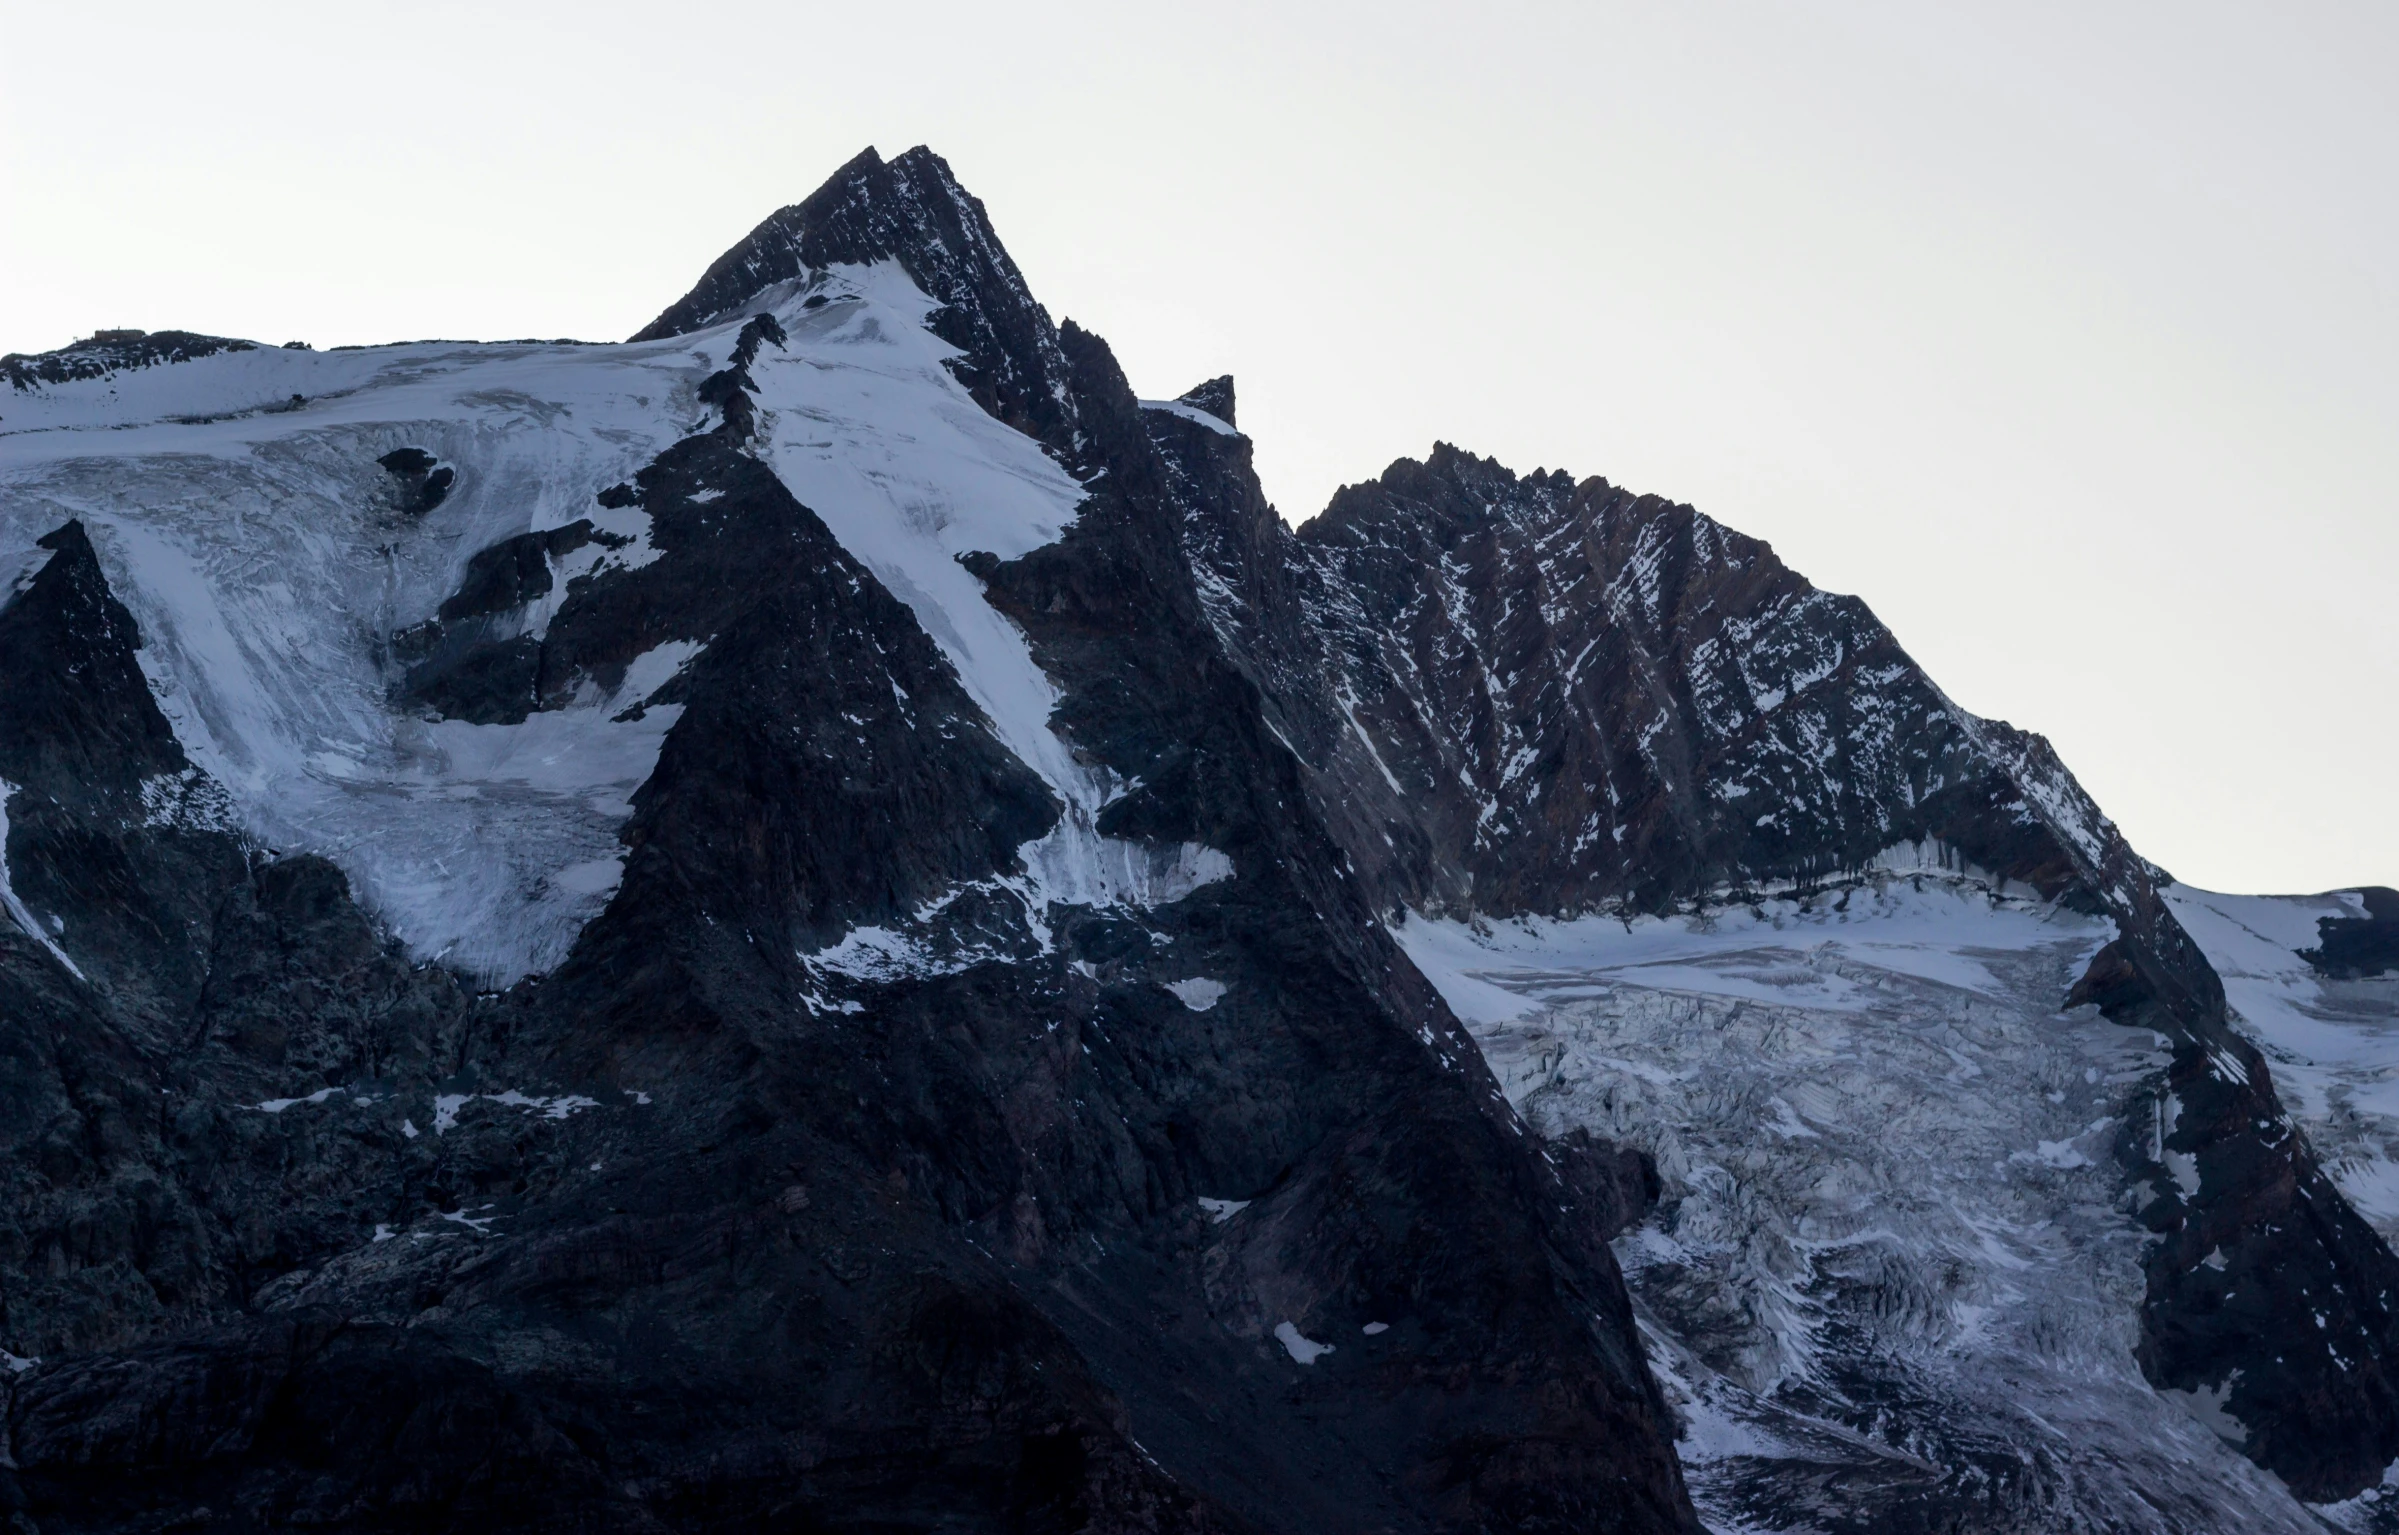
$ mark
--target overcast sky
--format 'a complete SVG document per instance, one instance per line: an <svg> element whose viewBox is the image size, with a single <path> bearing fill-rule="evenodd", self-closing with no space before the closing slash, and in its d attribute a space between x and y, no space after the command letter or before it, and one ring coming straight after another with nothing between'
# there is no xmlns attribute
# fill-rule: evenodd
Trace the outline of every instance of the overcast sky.
<svg viewBox="0 0 2399 1535"><path fill-rule="evenodd" d="M2380 4L1921 4L841 5L61 4L0 0L0 351L49 349L101 326L175 327L323 345L423 337L625 336L682 293L720 250L861 148L932 144L980 197L1041 298L1109 339L1140 391L1166 395L1230 370L1270 496L1297 522L1344 484L1445 439L1526 470L1553 466L1672 496L1761 538L1822 587L1863 595L1962 705L2044 732L2140 849L2186 880L2228 890L2295 890L2399 880L2399 502L2399 6Z"/></svg>

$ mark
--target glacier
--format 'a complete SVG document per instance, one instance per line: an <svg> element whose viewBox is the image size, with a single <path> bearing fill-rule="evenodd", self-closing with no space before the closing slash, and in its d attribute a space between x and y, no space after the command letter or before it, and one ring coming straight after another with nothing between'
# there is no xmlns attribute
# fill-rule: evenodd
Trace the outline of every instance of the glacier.
<svg viewBox="0 0 2399 1535"><path fill-rule="evenodd" d="M898 178L871 155L762 226L635 342L427 342L322 352L209 339L171 362L12 359L0 405L0 583L25 591L53 528L80 519L84 599L114 594L140 622L139 671L190 759L91 809L55 781L19 802L17 879L0 857L25 1040L89 1033L115 981L67 839L88 832L207 845L225 878L155 930L202 935L191 1001L149 1038L157 1099L135 1104L153 1184L94 1161L84 1185L28 1183L46 1232L134 1231L138 1189L198 1189L216 1304L254 1320L345 1295L468 1358L544 1359L551 1311L500 1325L427 1281L431 1235L539 1270L542 1241L685 1253L687 1207L744 1234L740 1293L885 1308L810 1361L913 1318L926 1254L1015 1317L1016 1362L1081 1361L1133 1403L1111 1422L1146 1472L1244 1498L1233 1464L1276 1466L1272 1506L1366 1507L1450 1454L1351 1411L1374 1394L1523 1454L1475 1498L1647 1482L1657 1528L1745 1531L2395 1529L2381 1289L2399 1230L2399 977L2328 975L2302 953L2365 896L2233 897L2175 884L2136 855L2040 739L1958 709L1870 614L1686 506L1436 447L1293 531L1263 498L1225 377L1174 399L1140 399L1096 337L1049 323L946 168L920 150ZM417 686L413 642L520 648L588 621L626 643L493 722ZM138 1263L96 1250L87 1268L20 1269L5 1368L41 1388L190 1319L78 1339L43 1283L149 1285ZM750 1371L789 1341L711 1303L675 1323L714 1334L725 1400L798 1402L818 1388ZM662 632L642 604L735 590L796 529L762 647L743 649L744 610L698 604ZM382 930L338 952L301 918L339 884L329 859ZM39 1154L68 1170L119 1127L79 1102ZM721 563L650 565L711 524L746 530ZM670 1213L637 1240L615 1218L634 1178ZM345 965L372 951L378 996L352 1017ZM1317 1448L1389 1432L1341 1481ZM518 601L465 600L501 558ZM877 1280L903 1209L921 1245ZM632 1399L595 1353L587 1402ZM113 673L149 716L118 626ZM838 646L776 649L822 617ZM21 712L73 716L73 682ZM227 1185L219 1142L256 1153Z"/></svg>
<svg viewBox="0 0 2399 1535"><path fill-rule="evenodd" d="M918 617L1007 748L1046 782L1065 808L1057 828L1024 852L1030 918L1048 901L1151 906L1232 873L1213 848L1151 849L1098 835L1093 819L1125 786L1082 759L1049 725L1059 691L957 556L974 551L1012 560L1061 536L1086 493L1038 444L985 412L944 365L959 354L923 323L935 304L894 261L835 266L765 292L734 317L683 337L618 345L422 343L324 352L258 347L50 385L10 401L0 423L0 574L32 568L35 540L72 516L85 521L115 590L141 624L144 672L193 760L230 793L236 821L264 845L329 856L410 951L498 986L551 969L619 885L619 833L680 706L645 704L700 648L671 643L633 664L621 686L506 725L425 718L392 702L403 673L391 637L429 619L477 554L511 537L590 520L610 541L551 558L555 581L522 619L535 637L578 577L650 561L645 513L593 500L712 416L694 393L753 313L777 315L787 339L755 362L762 459ZM399 508L378 457L407 447L455 472L449 493L420 517Z"/></svg>
<svg viewBox="0 0 2399 1535"><path fill-rule="evenodd" d="M1404 917L1394 936L1470 1028L1510 1102L1546 1140L1580 1129L1650 1153L1663 1185L1657 1214L1616 1241L1651 1357L1677 1413L1693 1501L1719 1532L1908 1528L1906 1509L1931 1493L1988 1507L1994 1528L2323 1530L2322 1516L2362 1529L2380 1497L2311 1509L2237 1450L2242 1429L2201 1393L2153 1390L2135 1360L2146 1230L2112 1142L2167 1059L2165 1038L2061 1004L2116 925L1938 865L1905 873L1886 866L1846 886L1663 917L1490 921Z"/></svg>

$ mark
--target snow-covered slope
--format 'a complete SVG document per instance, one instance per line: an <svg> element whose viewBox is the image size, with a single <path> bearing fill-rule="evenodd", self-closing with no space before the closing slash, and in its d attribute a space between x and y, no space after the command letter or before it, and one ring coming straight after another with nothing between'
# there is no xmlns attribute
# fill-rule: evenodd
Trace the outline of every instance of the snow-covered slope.
<svg viewBox="0 0 2399 1535"><path fill-rule="evenodd" d="M323 353L166 332L0 363L0 1225L1 1503L167 1518L196 1494L168 1434L249 1522L392 1527L388 1455L302 1475L273 1403L484 1423L504 1396L522 1437L432 1446L398 1495L478 1528L731 1530L777 1521L1206 1529L1696 1529L1685 1481L1720 1529L1822 1532L2375 1528L2399 1435L2399 982L2399 893L2257 901L2165 887L2040 738L1959 710L1871 613L1686 505L1437 446L1291 529L1263 497L1227 378L1143 401L1098 337L1050 319L939 157L862 157L755 229L632 343L424 343ZM327 1365L289 1329L326 1308L360 1320Z"/></svg>
<svg viewBox="0 0 2399 1535"><path fill-rule="evenodd" d="M861 157L738 246L639 340L619 346L435 343L332 354L116 335L0 368L0 576L39 572L0 612L8 913L0 922L0 1233L6 1504L49 1528L134 1528L211 1510L253 1526L727 1531L775 1525L1304 1530L1576 1527L1591 1509L1643 1535L1697 1530L1597 1207L1563 1207L1456 1022L1400 955L1300 793L1289 756L1200 614L1148 420L1233 442L1230 404L1147 412L1098 338L1048 318L938 156Z"/></svg>
<svg viewBox="0 0 2399 1535"><path fill-rule="evenodd" d="M2204 1394L2152 1390L2135 1360L2147 1233L2113 1147L2119 1126L2168 1059L2163 1039L2060 1004L2116 926L1934 869L1697 917L1466 924L1411 918L1397 930L1404 947L1469 1024L1512 1100L1546 1138L1582 1129L1651 1153L1664 1185L1658 1215L1617 1242L1657 1362L1685 1421L1681 1450L1697 1501L1718 1530L1880 1529L1931 1509L1981 1508L1973 1528L2058 1530L2317 1529L2306 1509L2231 1446L2244 1432Z"/></svg>
<svg viewBox="0 0 2399 1535"><path fill-rule="evenodd" d="M0 415L0 561L27 568L36 538L74 516L90 527L113 586L141 622L154 688L196 761L229 789L242 825L267 844L329 855L410 948L498 984L553 966L622 874L618 831L680 708L634 709L691 658L692 645L666 644L630 668L622 683L508 724L432 718L393 701L404 674L392 637L431 618L477 554L513 536L588 521L624 544L553 556L551 591L516 620L536 638L579 576L651 560L643 511L594 499L713 414L694 395L752 313L778 314L787 339L755 363L764 454L785 484L919 617L1006 745L1073 808L1026 862L1045 895L1084 901L1168 899L1230 869L1205 848L1162 855L1097 837L1090 823L1111 789L1048 729L1058 691L956 556L982 550L1010 560L1059 537L1084 493L1035 442L992 418L942 364L959 353L924 325L934 305L893 261L834 269L762 294L735 319L673 339L612 346L423 344L332 352L250 348L20 391ZM413 516L381 456L417 448L456 477L437 506Z"/></svg>
<svg viewBox="0 0 2399 1535"><path fill-rule="evenodd" d="M673 656L636 670L619 695L507 726L428 721L394 708L393 634L432 615L473 556L506 536L587 519L635 541L609 558L640 559L645 520L637 510L612 513L591 500L674 440L697 414L690 392L706 366L686 345L604 348L430 343L326 353L256 348L56 385L9 398L0 419L0 552L13 557L70 517L86 523L115 590L141 623L144 670L192 758L230 791L241 823L266 844L333 856L367 900L415 950L499 982L553 963L616 883L617 830L676 713L668 707L622 723L613 718L671 676ZM456 472L452 493L422 517L408 516L380 456L413 446Z"/></svg>
<svg viewBox="0 0 2399 1535"><path fill-rule="evenodd" d="M1034 440L998 422L969 396L943 363L960 355L924 323L937 307L894 262L837 268L806 284L784 285L769 294L788 341L754 362L762 453L780 478L911 611L945 653L1005 747L1038 774L1065 808L1057 828L1023 852L1033 902L1154 905L1232 873L1224 854L1195 844L1154 851L1097 833L1094 818L1123 787L1081 757L1051 726L1061 690L1034 660L1024 633L986 600L982 583L959 558L982 553L1006 562L1055 541L1072 521L1085 492Z"/></svg>
<svg viewBox="0 0 2399 1535"><path fill-rule="evenodd" d="M2399 972L2342 979L2324 974L2301 954L2321 944L2320 921L2361 920L2367 913L2362 897L2353 891L2314 896L2233 896L2176 884L2165 892L2178 918L2222 977L2235 1022L2270 1059L2283 1103L2304 1129L2340 1190L2387 1241L2399 1241Z"/></svg>

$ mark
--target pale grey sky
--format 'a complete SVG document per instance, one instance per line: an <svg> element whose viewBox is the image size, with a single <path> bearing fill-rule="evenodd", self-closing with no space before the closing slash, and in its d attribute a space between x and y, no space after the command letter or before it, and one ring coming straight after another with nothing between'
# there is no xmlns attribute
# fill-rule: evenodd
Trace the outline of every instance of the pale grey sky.
<svg viewBox="0 0 2399 1535"><path fill-rule="evenodd" d="M431 336L624 336L681 293L720 250L860 148L932 144L980 196L1044 302L1105 335L1146 394L1232 370L1269 494L1301 521L1334 489L1443 438L1525 469L1557 466L1685 500L1774 546L1819 585L1863 595L1960 703L2046 733L2142 850L2192 882L2251 891L2399 881L2399 605L2389 590L2399 566L2399 10L2384 4L1210 5L433 4L64 6L0 0L0 351L48 349L100 326L178 327L322 345Z"/></svg>

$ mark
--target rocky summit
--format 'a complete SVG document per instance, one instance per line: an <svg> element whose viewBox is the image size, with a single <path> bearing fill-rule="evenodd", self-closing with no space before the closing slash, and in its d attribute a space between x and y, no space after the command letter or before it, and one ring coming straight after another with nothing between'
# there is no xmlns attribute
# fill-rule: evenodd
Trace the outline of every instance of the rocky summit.
<svg viewBox="0 0 2399 1535"><path fill-rule="evenodd" d="M120 331L0 369L0 1515L9 1531L1082 1532L2298 1531L2399 1529L2399 1095L2399 894L2231 897L2182 886L2133 851L2040 737L1959 710L1871 613L1686 505L1437 445L1291 527L1262 494L1229 377L1143 400L1099 337L1050 317L942 159L862 156L759 226L633 340L308 348Z"/></svg>

